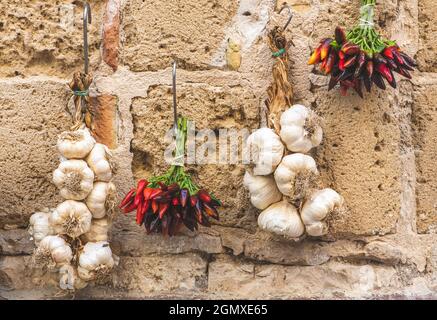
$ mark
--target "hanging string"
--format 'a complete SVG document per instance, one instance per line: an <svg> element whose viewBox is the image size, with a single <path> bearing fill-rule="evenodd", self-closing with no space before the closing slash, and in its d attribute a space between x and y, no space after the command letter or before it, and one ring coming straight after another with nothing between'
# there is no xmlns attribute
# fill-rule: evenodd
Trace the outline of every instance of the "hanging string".
<svg viewBox="0 0 437 320"><path fill-rule="evenodd" d="M84 123L85 114L89 103L89 88L91 84L93 79L91 74L86 74L78 71L73 74L73 78L69 85L72 92L72 96L74 101L75 111L73 117L73 125L70 130L76 130L80 128Z"/></svg>
<svg viewBox="0 0 437 320"><path fill-rule="evenodd" d="M368 4L362 5L360 9L360 20L359 26L362 28L373 28L374 26L374 8L375 4L370 3Z"/></svg>

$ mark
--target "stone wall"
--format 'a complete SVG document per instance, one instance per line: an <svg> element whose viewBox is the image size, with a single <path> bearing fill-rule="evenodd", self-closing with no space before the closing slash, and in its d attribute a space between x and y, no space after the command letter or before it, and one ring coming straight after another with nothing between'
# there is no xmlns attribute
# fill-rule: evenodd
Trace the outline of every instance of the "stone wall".
<svg viewBox="0 0 437 320"><path fill-rule="evenodd" d="M106 286L91 286L77 293L76 298L170 297L237 298L423 298L437 297L437 168L436 107L437 85L435 21L437 17L436 4L430 0L379 1L376 20L379 27L420 62L412 81L401 79L397 90L375 91L363 100L353 93L344 98L335 90L327 92L327 79L305 63L320 38L331 35L336 24L351 27L357 18L359 0L287 0L295 15L286 34L294 43L289 52L291 79L295 93L295 101L311 107L326 119L324 143L313 151L326 186L333 187L344 196L349 210L330 217L330 233L325 239L309 239L296 243L270 236L257 230L256 219L259 212L249 205L247 192L242 187L243 165L202 165L189 168L202 185L215 190L224 203L220 222L197 233L186 231L176 237L147 236L131 216L119 215L111 231L112 247L122 260ZM171 125L171 60L178 60L178 109L195 121L198 128L257 128L260 122L259 107L271 79L272 58L265 37L266 28L286 22L286 14L279 16L274 11L283 1L263 0L166 1L162 0L92 0L93 21L90 27L90 58L95 80L91 91L94 114L93 129L97 138L113 150L119 166L116 182L120 197L139 179L161 171L166 167L161 157L164 146L163 134ZM32 212L59 202L56 189L51 182L51 174L58 162L55 146L56 135L70 125L71 116L66 110L69 94L66 85L73 71L82 68L82 9L80 1L11 1L0 5L0 195L0 298L59 298L55 277L32 269L29 262L33 247L25 228ZM227 38L240 34L242 63L238 72L225 68Z"/></svg>

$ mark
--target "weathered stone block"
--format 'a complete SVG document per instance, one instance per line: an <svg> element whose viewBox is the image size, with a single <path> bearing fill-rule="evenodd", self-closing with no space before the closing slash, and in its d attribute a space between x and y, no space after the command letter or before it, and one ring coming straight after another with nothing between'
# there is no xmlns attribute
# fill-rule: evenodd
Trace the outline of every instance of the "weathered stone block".
<svg viewBox="0 0 437 320"><path fill-rule="evenodd" d="M1 1L0 6L0 37L2 41L0 45L0 76L6 76L46 74L68 76L77 69L83 68L83 39L82 24L83 10L81 5L64 0L55 1L13 0L11 1ZM102 9L104 1L89 0L92 10L93 21L89 26L89 45L91 66L96 66L99 62L100 56L99 52Z"/></svg>
<svg viewBox="0 0 437 320"><path fill-rule="evenodd" d="M228 258L220 258L209 264L208 290L212 293L219 292L230 298L248 299L273 298L291 299L302 298L339 298L370 297L376 294L383 294L399 287L401 283L393 267L370 265L359 266L334 262L330 262L321 266L296 267L292 266L264 265L257 265L235 261Z"/></svg>
<svg viewBox="0 0 437 320"><path fill-rule="evenodd" d="M212 135L216 136L220 128L250 129L258 127L258 108L259 102L253 93L240 87L213 87L206 85L184 85L178 87L178 110L180 114L195 122L196 130L211 129ZM134 138L132 142L132 147L134 154L133 170L136 177L147 177L153 174L162 174L169 166L164 160L164 152L168 145L164 138L166 133L172 126L173 121L172 104L172 97L170 88L163 86L150 87L147 98L137 98L133 100L132 111L134 122ZM248 196L242 184L244 168L241 162L236 164L213 164L189 165L188 170L199 184L208 190L213 191L216 196L223 201L220 222L224 224L235 225L243 225L253 221L256 217L254 208L250 206Z"/></svg>
<svg viewBox="0 0 437 320"><path fill-rule="evenodd" d="M206 0L194 1L179 0L175 1L166 1L158 0L148 1L132 0L127 3L123 13L123 27L125 39L121 55L123 63L128 66L134 71L157 70L167 68L174 59L178 60L180 68L192 70L210 68L212 57L225 39L225 29L236 13L238 1L224 0L210 1Z"/></svg>
<svg viewBox="0 0 437 320"><path fill-rule="evenodd" d="M435 124L437 120L437 108L436 104L437 94L437 78L425 75L419 82L414 93L413 117L414 139L414 144L416 151L416 159L417 181L416 185L417 205L417 229L419 233L437 233L437 167L435 162L437 158L437 130Z"/></svg>
<svg viewBox="0 0 437 320"><path fill-rule="evenodd" d="M11 225L26 226L28 219L32 212L47 207L53 207L61 201L57 189L52 182L52 171L59 165L59 157L56 147L57 136L62 131L68 129L72 119L65 110L68 94L64 83L42 78L34 78L27 80L16 80L0 81L0 140L2 144L0 148L0 211L0 228L7 224Z"/></svg>
<svg viewBox="0 0 437 320"><path fill-rule="evenodd" d="M324 139L321 147L315 150L318 165L322 174L323 185L331 187L341 194L345 199L345 203L348 209L337 212L329 217L331 235L337 236L344 235L365 235L393 233L400 213L400 200L401 190L400 177L401 173L400 154L400 142L401 138L399 121L397 115L398 104L391 91L386 92L374 89L373 93L367 96L365 100L360 99L356 94L350 92L347 98L343 97L336 91L327 93L324 88L317 95L316 101L317 111L324 117L325 123Z"/></svg>
<svg viewBox="0 0 437 320"><path fill-rule="evenodd" d="M199 255L187 253L187 254L172 256L153 256L137 258L135 257L123 257L120 262L121 263L113 277L113 283L115 288L129 290L132 292L140 292L147 295L152 294L175 294L179 292L191 293L204 290L206 288L207 274L207 263Z"/></svg>
<svg viewBox="0 0 437 320"><path fill-rule="evenodd" d="M419 0L419 22L420 44L420 49L417 55L420 70L428 72L437 72L437 62L436 58L437 50L437 26L435 22L437 18L437 2L433 0Z"/></svg>
<svg viewBox="0 0 437 320"><path fill-rule="evenodd" d="M29 233L28 233L26 229L22 229L2 230L0 228L0 255L16 255L31 254L34 248L34 244Z"/></svg>

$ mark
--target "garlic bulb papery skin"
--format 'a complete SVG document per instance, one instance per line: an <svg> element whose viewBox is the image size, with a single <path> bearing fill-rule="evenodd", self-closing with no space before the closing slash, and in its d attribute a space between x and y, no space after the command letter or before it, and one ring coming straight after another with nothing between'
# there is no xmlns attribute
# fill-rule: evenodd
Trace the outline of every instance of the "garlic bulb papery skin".
<svg viewBox="0 0 437 320"><path fill-rule="evenodd" d="M57 147L62 156L68 159L82 159L86 157L90 152L93 148L96 143L89 130L85 128L74 131L68 131L61 133L58 139Z"/></svg>
<svg viewBox="0 0 437 320"><path fill-rule="evenodd" d="M73 254L71 249L67 242L62 238L58 236L49 235L42 239L39 244L33 255L33 261L35 265L42 267L46 267L50 270L54 269L61 266L65 264L69 264L73 257Z"/></svg>
<svg viewBox="0 0 437 320"><path fill-rule="evenodd" d="M243 181L244 186L249 190L250 196L250 200L253 206L257 208L262 210L266 208L270 205L279 201L282 199L282 195L279 191L277 187L274 179L272 175L266 176L257 176L253 175L248 171L246 171Z"/></svg>
<svg viewBox="0 0 437 320"><path fill-rule="evenodd" d="M284 157L275 172L274 176L277 186L281 193L292 198L294 200L300 199L305 196L306 192L315 176L318 175L317 165L314 159L310 156L299 153L295 153Z"/></svg>
<svg viewBox="0 0 437 320"><path fill-rule="evenodd" d="M288 150L293 152L306 153L321 143L323 136L323 131L320 125L320 118L315 113L315 112L302 105L295 105L282 113L280 121L281 127L280 136L282 140L286 145Z"/></svg>
<svg viewBox="0 0 437 320"><path fill-rule="evenodd" d="M108 233L110 226L110 224L107 218L104 218L100 219L93 219L91 223L91 227L89 231L83 235L83 239L84 238L86 242L92 242L107 241L108 239Z"/></svg>
<svg viewBox="0 0 437 320"><path fill-rule="evenodd" d="M325 235L328 231L328 226L324 221L328 214L335 210L343 205L344 200L337 192L330 188L326 188L321 190L315 191L305 202L302 208L301 213L301 217L307 229L307 233L311 236L320 236Z"/></svg>
<svg viewBox="0 0 437 320"><path fill-rule="evenodd" d="M92 214L84 203L72 200L66 200L57 207L51 214L49 218L49 222L57 234L66 234L72 238L76 238L85 233L89 231L91 226Z"/></svg>
<svg viewBox="0 0 437 320"><path fill-rule="evenodd" d="M94 171L95 175L96 181L102 181L107 182L111 180L113 174L111 164L109 160L110 156L109 150L104 144L96 143L94 147L88 155L86 160L90 168Z"/></svg>
<svg viewBox="0 0 437 320"><path fill-rule="evenodd" d="M85 161L81 160L67 160L61 162L58 168L53 173L53 182L60 189L60 194L64 199L71 200L82 200L86 198L93 188L94 178L94 172L90 169Z"/></svg>
<svg viewBox="0 0 437 320"><path fill-rule="evenodd" d="M112 252L107 241L101 241L99 242L88 242L84 247L82 252L79 257L78 273L80 278L86 281L99 280L105 277L113 267L115 263L113 257Z"/></svg>
<svg viewBox="0 0 437 320"><path fill-rule="evenodd" d="M115 195L116 189L113 183L100 182L96 182L91 192L88 196L86 200L86 204L95 219L99 219L103 217L108 214L108 216L112 217L114 211L115 205Z"/></svg>
<svg viewBox="0 0 437 320"><path fill-rule="evenodd" d="M88 283L80 278L76 270L72 265L68 264L66 264L61 267L59 271L60 275L60 279L59 284L60 288L64 290L73 290L71 291L82 289L86 287Z"/></svg>
<svg viewBox="0 0 437 320"><path fill-rule="evenodd" d="M45 211L47 212L36 212L30 217L29 222L29 226L28 231L30 235L31 233L32 239L37 244L44 238L49 235L53 235L53 231L49 223L50 210Z"/></svg>
<svg viewBox="0 0 437 320"><path fill-rule="evenodd" d="M281 201L273 204L266 209L259 215L258 220L258 226L263 230L279 235L291 238L298 238L305 233L305 228L300 217L296 208L285 199Z"/></svg>
<svg viewBox="0 0 437 320"><path fill-rule="evenodd" d="M254 175L268 175L274 172L275 169L280 162L284 153L284 147L279 136L270 128L261 128L252 133L247 140L247 149L250 153L251 158L251 162L254 166L253 171Z"/></svg>

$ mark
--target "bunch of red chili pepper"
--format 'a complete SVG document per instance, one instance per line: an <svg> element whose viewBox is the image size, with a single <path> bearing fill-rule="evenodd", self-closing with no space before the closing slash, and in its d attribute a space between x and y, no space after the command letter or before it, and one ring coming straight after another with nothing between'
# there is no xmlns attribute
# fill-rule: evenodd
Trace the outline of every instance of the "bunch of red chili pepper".
<svg viewBox="0 0 437 320"><path fill-rule="evenodd" d="M362 0L363 4L361 12L361 24L350 31L347 35L342 28L338 27L335 30L335 39L329 38L322 40L319 45L310 58L308 63L309 65L321 63L321 69L326 75L331 74L328 90L333 89L339 82L342 95L346 95L347 91L351 88L355 90L362 99L363 97L363 85L368 92L371 92L372 84L374 84L379 88L385 90L386 86L384 80L395 89L397 85L393 72L395 72L409 79L412 77L410 73L417 66L416 62L399 48L394 41L386 40L381 37L373 28L373 7L375 4L375 0Z"/></svg>
<svg viewBox="0 0 437 320"><path fill-rule="evenodd" d="M210 194L193 183L189 174L185 172L184 167L180 165L172 165L164 175L152 177L148 181L144 179L139 180L137 187L130 190L126 195L119 206L125 214L136 210L136 221L138 225L144 224L146 230L149 235L151 232L161 233L166 236L172 236L178 233L183 224L192 231L197 230L199 224L206 227L212 226L208 218L219 219L219 214L217 208L221 205L220 201ZM177 140L176 157L183 155L186 141L187 125L186 119L181 118L178 122L178 131L180 135Z"/></svg>

